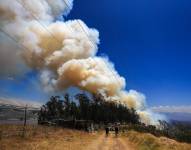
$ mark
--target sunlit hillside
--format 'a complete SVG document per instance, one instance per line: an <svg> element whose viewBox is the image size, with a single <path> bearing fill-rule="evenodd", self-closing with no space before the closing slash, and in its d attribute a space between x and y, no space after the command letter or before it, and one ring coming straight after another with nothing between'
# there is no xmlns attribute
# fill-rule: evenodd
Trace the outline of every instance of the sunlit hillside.
<svg viewBox="0 0 191 150"><path fill-rule="evenodd" d="M141 150L190 150L191 148L191 144L177 142L177 141L164 137L161 137L159 138L147 133L141 133L133 131L126 132L128 133L123 134L127 139L135 145L136 149Z"/></svg>
<svg viewBox="0 0 191 150"><path fill-rule="evenodd" d="M23 136L23 127L18 125L11 125L7 126L0 125L0 149L3 150L190 150L191 144L182 143L163 137L158 138L150 134L144 133L140 133L133 131L127 131L124 133L120 133L116 139L114 132L110 132L109 136L107 138L103 131L96 132L92 133L88 133L83 131L65 129L57 127L37 126L27 126L25 130L25 134Z"/></svg>

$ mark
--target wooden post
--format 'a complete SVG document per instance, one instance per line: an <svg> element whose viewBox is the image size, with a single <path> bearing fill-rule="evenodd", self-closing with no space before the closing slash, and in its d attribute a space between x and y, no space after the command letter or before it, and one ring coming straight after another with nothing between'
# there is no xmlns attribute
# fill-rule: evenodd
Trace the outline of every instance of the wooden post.
<svg viewBox="0 0 191 150"><path fill-rule="evenodd" d="M25 130L27 118L27 104L24 109L24 119L23 130L22 137L25 137Z"/></svg>
<svg viewBox="0 0 191 150"><path fill-rule="evenodd" d="M26 104L24 111L24 128L26 126L27 116L27 106Z"/></svg>

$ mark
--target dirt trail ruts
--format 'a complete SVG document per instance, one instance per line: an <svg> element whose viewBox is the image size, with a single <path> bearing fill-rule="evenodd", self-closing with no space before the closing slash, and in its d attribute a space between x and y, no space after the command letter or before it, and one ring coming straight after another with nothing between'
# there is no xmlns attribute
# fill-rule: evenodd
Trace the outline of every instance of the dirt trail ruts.
<svg viewBox="0 0 191 150"><path fill-rule="evenodd" d="M86 150L134 150L134 149L129 143L127 140L125 140L119 136L120 137L115 137L115 135L114 134L110 134L107 138L105 135L106 134L101 134L100 136L89 145L86 148Z"/></svg>

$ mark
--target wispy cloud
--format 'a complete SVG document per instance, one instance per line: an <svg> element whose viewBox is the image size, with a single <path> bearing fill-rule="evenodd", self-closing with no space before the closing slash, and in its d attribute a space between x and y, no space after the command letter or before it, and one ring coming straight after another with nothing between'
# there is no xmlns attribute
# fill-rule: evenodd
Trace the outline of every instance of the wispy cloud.
<svg viewBox="0 0 191 150"><path fill-rule="evenodd" d="M191 113L191 105L189 106L160 106L150 108L155 112L164 113Z"/></svg>

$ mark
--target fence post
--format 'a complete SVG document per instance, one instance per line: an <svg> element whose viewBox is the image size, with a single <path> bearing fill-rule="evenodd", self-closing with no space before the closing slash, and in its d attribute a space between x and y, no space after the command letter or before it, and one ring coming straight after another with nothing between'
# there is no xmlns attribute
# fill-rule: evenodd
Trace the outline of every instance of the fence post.
<svg viewBox="0 0 191 150"><path fill-rule="evenodd" d="M3 131L0 130L0 142L2 140L3 136Z"/></svg>
<svg viewBox="0 0 191 150"><path fill-rule="evenodd" d="M27 104L24 109L24 119L23 130L22 137L25 137L25 133L26 131L25 126L26 128L27 115Z"/></svg>
<svg viewBox="0 0 191 150"><path fill-rule="evenodd" d="M26 126L27 114L27 105L25 106L24 115L24 128Z"/></svg>

